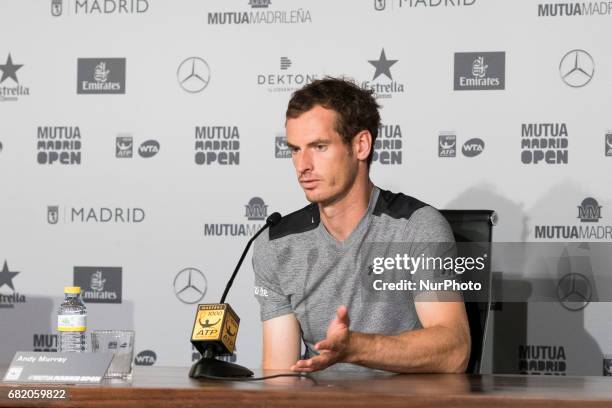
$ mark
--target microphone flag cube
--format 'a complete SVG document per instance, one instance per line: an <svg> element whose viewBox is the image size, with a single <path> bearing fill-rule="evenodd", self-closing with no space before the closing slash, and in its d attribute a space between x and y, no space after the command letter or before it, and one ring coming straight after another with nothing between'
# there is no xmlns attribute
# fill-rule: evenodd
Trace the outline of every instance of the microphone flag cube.
<svg viewBox="0 0 612 408"><path fill-rule="evenodd" d="M197 310L192 332L191 341L195 348L203 355L205 350L212 347L214 351L215 355L231 355L234 351L240 320L229 304L225 303L221 304L199 304Z"/></svg>

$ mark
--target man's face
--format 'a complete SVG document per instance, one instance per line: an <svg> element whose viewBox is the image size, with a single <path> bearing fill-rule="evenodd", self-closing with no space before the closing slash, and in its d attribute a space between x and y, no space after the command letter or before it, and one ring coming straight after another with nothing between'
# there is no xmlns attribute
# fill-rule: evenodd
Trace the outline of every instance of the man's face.
<svg viewBox="0 0 612 408"><path fill-rule="evenodd" d="M340 135L335 131L336 116L335 112L318 105L294 119L288 119L286 123L287 141L292 153L292 158L300 184L304 191L307 199L311 202L322 203L331 203L344 196L353 184L356 178L359 162L352 153L352 147L345 144Z"/></svg>

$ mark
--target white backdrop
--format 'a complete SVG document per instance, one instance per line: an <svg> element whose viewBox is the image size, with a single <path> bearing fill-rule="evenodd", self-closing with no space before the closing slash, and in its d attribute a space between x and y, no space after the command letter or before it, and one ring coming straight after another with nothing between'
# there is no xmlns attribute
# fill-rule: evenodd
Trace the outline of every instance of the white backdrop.
<svg viewBox="0 0 612 408"><path fill-rule="evenodd" d="M289 159L276 158L277 138L283 136L284 112L291 92L302 78L345 75L369 86L390 85L396 92L380 90L383 120L401 140L401 163L372 165L372 178L378 186L412 195L439 208L484 208L496 210L501 220L493 232L495 241L540 241L533 232L536 225L581 225L577 208L589 196L601 206L597 225L609 225L611 153L606 157L605 140L611 126L612 53L609 46L612 6L607 2L581 2L587 15L544 15L560 2L532 0L358 0L335 0L210 1L128 0L126 9L120 9L118 0L4 0L0 5L0 68L3 72L0 96L0 262L8 266L0 272L0 363L8 361L17 349L53 348L53 319L65 285L72 285L75 267L92 267L102 272L93 278L80 268L75 272L97 292L122 289L121 303L88 303L90 328L135 328L137 351L154 350L159 365L189 365L193 359L189 336L196 305L183 303L174 293L187 285L184 268L196 268L207 279L195 272L194 285L206 292L200 303L217 302L248 236L205 236L205 224L244 224L250 228L263 222L246 218L248 201L260 196L270 212L288 213L306 204ZM565 370L531 369L532 373L601 375L603 354L612 353L608 303L591 303L581 311L567 311L558 302L496 311L495 330L506 341L489 342L488 368L498 372L517 372L521 347L563 348L564 356L527 359L566 362ZM249 257L228 299L241 318L237 362L252 367L260 366L261 330ZM524 164L521 160L522 124L566 124L569 162L562 164ZM237 127L239 164L195 164L196 127ZM80 164L37 163L39 127L79 127L82 145ZM504 77L505 89L455 90L455 53L474 53L474 61L485 51L506 57L499 69L499 59L459 66L476 78ZM141 223L71 219L72 209L105 213L104 207L145 214ZM93 59L90 67L82 61L80 74L94 84L119 82L124 94L84 94L76 92L80 58ZM456 135L456 157L439 157L439 135L445 131ZM485 143L483 153L466 158L460 147L474 137ZM117 137L132 137L133 158L117 158ZM161 148L154 157L141 158L137 148L147 140L156 140ZM193 56L198 58L195 72L208 81L200 92L186 92L205 84L195 77L184 83ZM573 72L565 80L578 87L568 86L561 77L571 71L576 54L585 74ZM397 61L375 79L376 65L384 70L383 48L387 59ZM121 267L121 282L109 269ZM58 206L56 221L47 207ZM125 59L125 74L120 65L113 58Z"/></svg>

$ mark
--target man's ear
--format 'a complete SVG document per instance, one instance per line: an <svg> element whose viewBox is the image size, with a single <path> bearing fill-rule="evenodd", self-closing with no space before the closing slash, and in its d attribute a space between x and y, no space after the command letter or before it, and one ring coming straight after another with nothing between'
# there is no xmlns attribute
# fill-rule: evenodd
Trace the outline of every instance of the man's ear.
<svg viewBox="0 0 612 408"><path fill-rule="evenodd" d="M367 130L362 130L355 135L352 142L353 152L357 159L365 161L368 157L373 148L372 141L372 137L371 133Z"/></svg>

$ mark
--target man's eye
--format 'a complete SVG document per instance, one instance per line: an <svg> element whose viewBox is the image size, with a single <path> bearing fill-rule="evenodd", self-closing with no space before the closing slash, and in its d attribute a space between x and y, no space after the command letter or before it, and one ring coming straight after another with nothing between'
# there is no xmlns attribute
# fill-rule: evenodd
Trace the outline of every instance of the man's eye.
<svg viewBox="0 0 612 408"><path fill-rule="evenodd" d="M323 144L319 144L317 145L316 146L316 150L321 151L327 150L326 149L327 146Z"/></svg>

